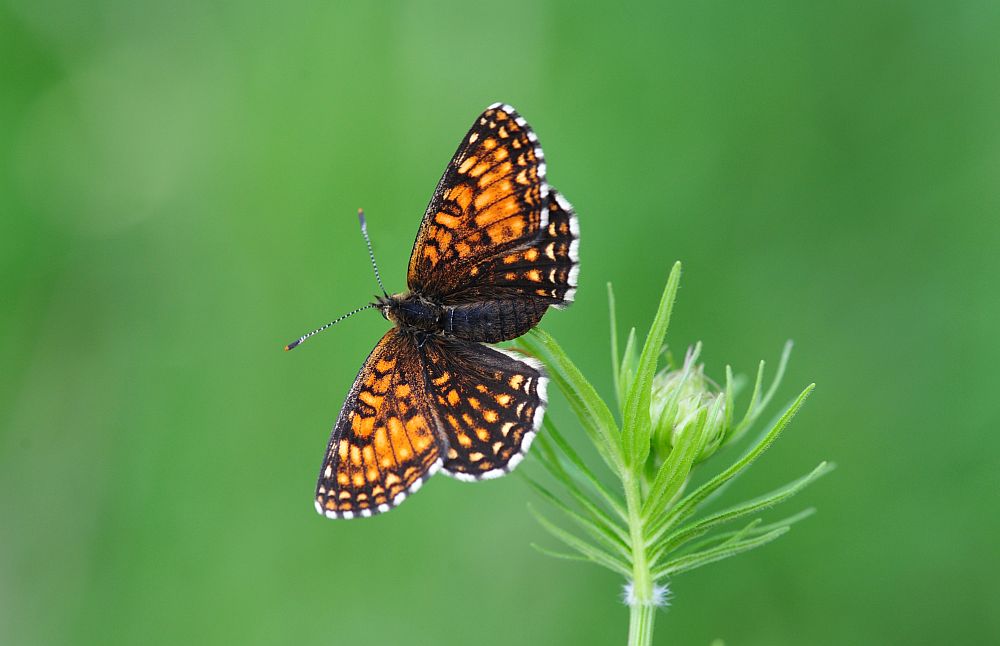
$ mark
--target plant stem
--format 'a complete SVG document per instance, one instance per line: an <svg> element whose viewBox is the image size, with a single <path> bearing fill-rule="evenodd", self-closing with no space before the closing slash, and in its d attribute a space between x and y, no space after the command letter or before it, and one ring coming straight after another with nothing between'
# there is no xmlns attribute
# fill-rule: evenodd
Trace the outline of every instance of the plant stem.
<svg viewBox="0 0 1000 646"><path fill-rule="evenodd" d="M632 558L632 591L631 598L627 599L630 611L630 621L628 646L649 646L652 642L652 638L656 607L654 600L653 579L648 558L644 524L641 512L642 504L639 479L635 474L627 471L624 480Z"/></svg>
<svg viewBox="0 0 1000 646"><path fill-rule="evenodd" d="M653 627L656 609L655 606L648 604L638 604L630 607L630 621L628 642L629 646L648 646L652 644Z"/></svg>

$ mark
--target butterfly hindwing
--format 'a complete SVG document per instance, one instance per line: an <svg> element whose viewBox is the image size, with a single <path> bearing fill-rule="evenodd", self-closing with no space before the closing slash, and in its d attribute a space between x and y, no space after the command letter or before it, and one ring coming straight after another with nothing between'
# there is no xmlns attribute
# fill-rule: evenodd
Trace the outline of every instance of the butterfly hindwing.
<svg viewBox="0 0 1000 646"><path fill-rule="evenodd" d="M547 204L548 198L544 158L536 136L522 117L508 105L493 104L478 117L460 145L439 182L421 223L409 261L408 284L411 290L433 297L444 297L462 287L471 267L483 260L530 241L548 222Z"/></svg>
<svg viewBox="0 0 1000 646"><path fill-rule="evenodd" d="M443 340L428 340L423 349L432 401L447 445L443 468L446 474L462 480L476 480L501 476L510 471L522 460L540 426L546 404L547 378L540 361L471 341Z"/></svg>
<svg viewBox="0 0 1000 646"><path fill-rule="evenodd" d="M317 485L316 510L329 517L350 518L384 512L398 504L441 466L441 454L431 400L424 375L420 353L414 340L397 328L389 330L368 357L357 377L333 429Z"/></svg>

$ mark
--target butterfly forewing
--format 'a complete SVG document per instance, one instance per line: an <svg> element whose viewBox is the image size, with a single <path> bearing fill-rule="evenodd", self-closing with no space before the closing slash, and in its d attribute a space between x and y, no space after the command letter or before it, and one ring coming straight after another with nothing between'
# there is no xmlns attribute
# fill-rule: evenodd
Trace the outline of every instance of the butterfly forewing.
<svg viewBox="0 0 1000 646"><path fill-rule="evenodd" d="M540 425L545 409L547 379L540 362L505 350L499 350L477 343L453 340L434 340L425 344L422 349L430 385L431 395L447 446L444 458L444 470L448 475L465 480L475 480L500 476L512 470L522 459Z"/></svg>
<svg viewBox="0 0 1000 646"><path fill-rule="evenodd" d="M352 518L386 511L400 502L441 466L441 458L431 397L424 376L421 357L414 339L394 327L381 340L366 360L346 400L332 433L317 485L316 509L329 517Z"/></svg>
<svg viewBox="0 0 1000 646"><path fill-rule="evenodd" d="M415 241L409 264L408 283L411 290L447 301L447 295L463 287L472 269L478 262L530 241L549 222L546 207L548 195L543 154L531 127L510 106L497 104L482 112L464 138L441 179L426 211Z"/></svg>

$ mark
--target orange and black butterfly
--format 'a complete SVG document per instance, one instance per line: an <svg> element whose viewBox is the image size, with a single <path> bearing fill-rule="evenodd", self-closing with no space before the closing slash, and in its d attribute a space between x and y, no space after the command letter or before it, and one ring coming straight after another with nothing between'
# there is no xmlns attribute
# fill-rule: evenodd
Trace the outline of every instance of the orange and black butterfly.
<svg viewBox="0 0 1000 646"><path fill-rule="evenodd" d="M334 426L317 483L315 505L318 512L330 518L351 518L385 512L397 505L439 469L460 480L478 480L506 475L522 460L540 426L546 404L547 377L540 361L485 344L514 339L537 325L550 306L561 308L573 301L578 271L578 221L568 202L546 183L544 156L533 131L511 106L497 103L486 109L474 122L440 179L420 226L409 261L406 292L381 297L361 310L376 306L393 325L375 347L360 370ZM285 347L289 350L331 323ZM368 241L363 215L362 231Z"/></svg>

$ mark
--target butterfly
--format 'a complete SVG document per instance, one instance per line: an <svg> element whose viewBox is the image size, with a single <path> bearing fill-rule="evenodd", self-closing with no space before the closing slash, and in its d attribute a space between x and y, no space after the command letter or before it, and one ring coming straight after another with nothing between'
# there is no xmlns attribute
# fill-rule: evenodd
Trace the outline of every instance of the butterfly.
<svg viewBox="0 0 1000 646"><path fill-rule="evenodd" d="M549 307L563 308L574 300L578 271L578 223L571 205L546 183L546 164L534 131L510 105L496 103L480 114L461 142L437 186L420 225L409 260L406 292L383 296L359 310L376 307L394 326L382 337L363 364L333 428L318 479L315 500L316 511L330 518L366 517L395 508L438 470L459 480L473 481L503 476L520 464L540 426L545 411L548 378L540 361L490 344L514 339L538 324ZM358 212L377 278L381 283L362 213ZM289 350L336 320L286 346Z"/></svg>

